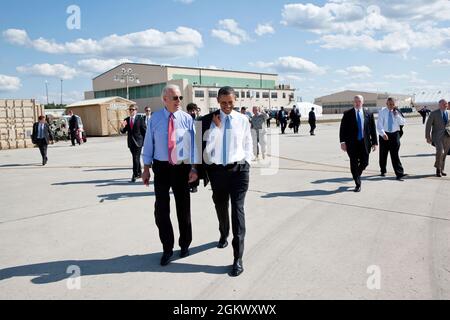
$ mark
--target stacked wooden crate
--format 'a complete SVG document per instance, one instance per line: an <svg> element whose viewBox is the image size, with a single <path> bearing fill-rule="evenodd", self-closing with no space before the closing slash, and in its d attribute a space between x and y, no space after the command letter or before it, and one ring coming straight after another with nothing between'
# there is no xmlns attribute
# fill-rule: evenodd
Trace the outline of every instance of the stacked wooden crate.
<svg viewBox="0 0 450 320"><path fill-rule="evenodd" d="M31 136L34 122L36 122L39 116L44 114L44 109L42 105L36 104L35 100L4 100L0 99L0 150L5 149L28 148L33 147L31 140Z"/></svg>

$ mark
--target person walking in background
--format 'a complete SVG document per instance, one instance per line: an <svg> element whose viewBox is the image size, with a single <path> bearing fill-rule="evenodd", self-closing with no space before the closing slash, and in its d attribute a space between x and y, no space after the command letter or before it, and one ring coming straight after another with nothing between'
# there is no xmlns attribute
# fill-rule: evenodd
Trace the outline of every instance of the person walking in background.
<svg viewBox="0 0 450 320"><path fill-rule="evenodd" d="M288 118L286 113L284 109L284 107L281 107L277 115L277 118L281 127L281 134L285 134L285 132L287 125Z"/></svg>
<svg viewBox="0 0 450 320"><path fill-rule="evenodd" d="M300 125L301 123L301 115L299 111L295 105L294 105L291 111L290 112L289 117L291 121L292 125L292 128L294 132L294 134L298 134Z"/></svg>
<svg viewBox="0 0 450 320"><path fill-rule="evenodd" d="M435 161L436 175L437 177L448 176L444 171L446 158L450 150L450 125L448 107L447 100L443 99L439 101L439 108L431 113L426 124L426 130L425 134L427 143L435 145L436 151L436 156Z"/></svg>
<svg viewBox="0 0 450 320"><path fill-rule="evenodd" d="M309 113L308 120L310 127L310 135L313 136L315 135L316 124L316 120L315 109L316 108L312 107L310 112Z"/></svg>
<svg viewBox="0 0 450 320"><path fill-rule="evenodd" d="M266 122L269 117L266 113L261 111L261 107L254 106L252 112L253 110L253 115L251 119L251 131L253 143L253 152L256 160L259 159L260 154L263 160L266 156L267 135Z"/></svg>
<svg viewBox="0 0 450 320"><path fill-rule="evenodd" d="M401 133L400 135L401 128L405 125L406 121L398 109L395 105L395 100L391 97L389 97L386 103L387 107L385 107L378 113L377 130L379 137L379 143L380 147L379 152L379 163L381 171L381 176L385 177L387 170L387 160L388 154L390 154L392 163L397 180L402 180L402 178L406 176L399 155Z"/></svg>
<svg viewBox="0 0 450 320"><path fill-rule="evenodd" d="M163 89L162 98L165 107L152 115L146 135L143 156L144 166L143 181L147 187L151 177L150 168L154 173L155 207L154 215L163 249L160 265L166 266L173 255L174 241L174 233L170 217L170 189L172 189L175 200L180 235L179 244L181 249L180 256L182 258L189 256L189 248L192 241L191 210L189 183L198 179L197 171L192 164L196 161L193 148L194 140L194 121L192 116L181 110L180 106L183 99L179 87L175 85L168 85Z"/></svg>
<svg viewBox="0 0 450 320"><path fill-rule="evenodd" d="M197 104L193 103L189 103L186 107L187 113L192 117L194 121L200 118L199 113L200 108L198 108ZM200 182L198 178L196 181L192 182L189 183L190 192L193 193L197 193L198 191L198 187Z"/></svg>
<svg viewBox="0 0 450 320"><path fill-rule="evenodd" d="M429 115L431 111L426 107L428 106L425 106L420 110L417 112L422 116L423 124L425 124L427 116Z"/></svg>
<svg viewBox="0 0 450 320"><path fill-rule="evenodd" d="M250 164L253 157L253 151L250 124L246 116L233 110L237 98L234 89L230 87L222 87L218 93L218 102L221 110L202 118L202 130L205 134L202 146L206 174L211 183L213 194L213 198L219 222L220 237L218 248L222 249L228 246L228 239L230 226L229 211L229 205L231 201L231 221L233 237L232 241L234 256L233 265L229 275L233 277L239 276L244 270L242 261L244 250L244 240L246 232L244 207L246 194L249 188Z"/></svg>
<svg viewBox="0 0 450 320"><path fill-rule="evenodd" d="M68 123L69 121L69 130L72 146L76 146L75 141L77 141L78 145L81 145L81 141L79 136L79 132L78 130L80 129L79 125L79 121L77 116L75 115L74 114L72 110L70 110L69 109L68 114L70 117Z"/></svg>
<svg viewBox="0 0 450 320"><path fill-rule="evenodd" d="M363 172L369 164L369 157L371 149L375 151L378 144L377 139L376 127L373 114L370 113L363 109L364 98L360 95L354 97L354 108L344 112L340 127L340 135L341 149L349 155L351 172L356 185L354 192L361 192L361 176Z"/></svg>
<svg viewBox="0 0 450 320"><path fill-rule="evenodd" d="M38 119L38 122L34 123L33 127L32 136L31 136L33 144L38 145L42 158L42 165L45 166L48 161L47 153L48 143L54 143L54 137L50 129L48 123L47 125L45 116L40 115Z"/></svg>
<svg viewBox="0 0 450 320"><path fill-rule="evenodd" d="M129 112L130 116L125 119L121 124L120 132L123 134L127 133L127 143L131 153L132 154L133 172L131 180L132 183L136 182L136 180L142 177L141 159L141 154L145 136L146 134L146 124L143 116L137 114L138 108L136 105L131 105L129 108Z"/></svg>
<svg viewBox="0 0 450 320"><path fill-rule="evenodd" d="M152 110L150 106L146 106L144 110L145 112L144 121L146 125L147 128L150 118L151 120Z"/></svg>

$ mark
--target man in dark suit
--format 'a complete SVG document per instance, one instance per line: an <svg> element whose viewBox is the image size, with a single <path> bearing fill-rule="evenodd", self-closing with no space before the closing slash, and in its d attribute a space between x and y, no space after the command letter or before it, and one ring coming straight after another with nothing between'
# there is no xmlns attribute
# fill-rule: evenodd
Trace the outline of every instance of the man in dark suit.
<svg viewBox="0 0 450 320"><path fill-rule="evenodd" d="M34 123L33 128L32 136L31 136L33 144L38 145L42 158L42 163L44 167L48 161L47 152L47 148L50 141L53 145L54 138L49 126L46 122L44 116L39 116L39 122Z"/></svg>
<svg viewBox="0 0 450 320"><path fill-rule="evenodd" d="M310 125L310 135L313 136L315 135L316 123L316 118L314 106L309 113L309 117L308 121Z"/></svg>
<svg viewBox="0 0 450 320"><path fill-rule="evenodd" d="M121 126L121 133L123 134L127 133L128 139L128 146L132 155L133 163L133 174L131 180L134 183L138 179L142 177L141 161L140 160L142 148L144 143L144 139L146 134L146 125L144 117L137 114L138 109L136 105L131 105L129 108L129 112L130 116L123 120Z"/></svg>
<svg viewBox="0 0 450 320"><path fill-rule="evenodd" d="M222 249L227 247L230 228L229 208L231 202L231 221L233 237L232 243L234 255L234 261L229 276L238 277L244 270L242 261L244 250L244 241L246 230L244 204L249 185L250 163L253 157L253 145L250 126L247 116L234 111L236 97L234 89L230 87L222 87L218 93L218 102L221 108L217 112L204 116L201 121L203 136L203 171L199 172L205 180L205 184L210 180L213 193L213 198L219 223L220 239L217 247Z"/></svg>
<svg viewBox="0 0 450 320"><path fill-rule="evenodd" d="M287 126L287 120L288 122L286 111L285 113L284 107L281 107L280 110L277 115L277 118L280 124L281 128L281 133L284 134L285 134L285 130Z"/></svg>
<svg viewBox="0 0 450 320"><path fill-rule="evenodd" d="M78 117L75 115L74 114L72 110L70 110L69 109L68 114L70 117L68 123L69 121L69 130L72 146L75 146L75 139L80 146L81 143L80 139L78 135L79 126Z"/></svg>
<svg viewBox="0 0 450 320"><path fill-rule="evenodd" d="M349 155L352 175L356 185L354 192L361 192L361 176L363 171L365 170L369 163L370 150L375 151L378 144L376 128L373 114L370 113L363 109L364 98L359 95L354 97L354 108L351 109L345 112L342 119L340 129L340 135L341 149Z"/></svg>

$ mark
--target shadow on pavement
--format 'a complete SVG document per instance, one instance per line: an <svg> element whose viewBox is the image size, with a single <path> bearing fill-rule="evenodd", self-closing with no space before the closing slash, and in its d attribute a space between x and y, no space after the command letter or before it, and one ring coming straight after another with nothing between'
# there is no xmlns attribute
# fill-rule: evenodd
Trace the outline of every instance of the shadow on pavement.
<svg viewBox="0 0 450 320"><path fill-rule="evenodd" d="M82 170L85 172L102 172L117 171L121 171L132 170L132 168L103 168L101 169L94 169Z"/></svg>
<svg viewBox="0 0 450 320"><path fill-rule="evenodd" d="M121 274L135 272L185 273L227 274L230 266L195 265L191 264L177 263L179 251L174 252L172 263L165 267L161 267L159 263L162 253L154 253L142 255L125 256L102 260L68 260L26 265L2 269L0 271L0 281L16 277L35 277L30 281L35 284L44 284L57 282L71 277L73 273L67 273L68 266L76 266L80 269L81 277L110 274ZM203 245L191 248L190 251L191 256L216 247L216 241Z"/></svg>
<svg viewBox="0 0 450 320"><path fill-rule="evenodd" d="M100 202L103 202L108 200L111 201L122 199L133 198L140 197L155 196L154 192L140 192L138 193L116 193L100 195L97 196L101 199Z"/></svg>
<svg viewBox="0 0 450 320"><path fill-rule="evenodd" d="M311 190L292 192L285 192L269 193L265 195L262 196L262 198L289 197L300 197L319 196L323 196L353 191L354 188L346 187L339 187L338 189L334 190Z"/></svg>
<svg viewBox="0 0 450 320"><path fill-rule="evenodd" d="M0 165L0 168L10 168L21 167L38 166L42 166L42 163L33 163L31 164L10 164Z"/></svg>
<svg viewBox="0 0 450 320"><path fill-rule="evenodd" d="M58 186L77 185L90 184L94 184L98 187L117 186L134 186L140 184L142 184L140 180L139 179L136 183L132 183L131 184L130 179L109 179L105 180L98 180L76 181L72 181L56 183L53 183L52 186ZM152 180L149 184L153 184Z"/></svg>

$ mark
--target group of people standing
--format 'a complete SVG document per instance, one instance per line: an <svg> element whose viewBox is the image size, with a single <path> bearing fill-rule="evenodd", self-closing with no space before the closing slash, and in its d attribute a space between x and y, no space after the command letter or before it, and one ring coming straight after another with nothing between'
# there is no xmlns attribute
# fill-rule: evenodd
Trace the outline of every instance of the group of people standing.
<svg viewBox="0 0 450 320"><path fill-rule="evenodd" d="M285 134L286 127L293 129L294 134L299 134L299 129L301 125L301 114L298 108L294 105L290 112L288 114L283 106L277 113L276 116L277 125L281 126L281 134ZM316 125L316 121L315 108L313 107L310 111L308 115L308 122L310 126L310 135L313 136L315 135Z"/></svg>
<svg viewBox="0 0 450 320"><path fill-rule="evenodd" d="M364 100L360 95L354 97L354 108L345 112L341 121L340 130L340 135L341 149L348 154L350 161L350 167L352 175L356 185L354 192L361 192L361 175L368 165L370 152L375 151L380 140L379 164L382 178L386 175L387 158L390 153L392 164L397 180L402 181L406 175L399 156L400 145L400 141L403 135L403 128L406 123L405 119L400 111L395 105L395 100L391 97L387 99L386 106L379 112L377 122L375 123L374 115L363 108ZM428 143L433 144L436 148L436 158L435 165L437 177L447 176L444 170L446 157L450 149L450 129L448 109L448 104L446 100L442 99L439 103L439 110L432 111L427 122L425 135Z"/></svg>

